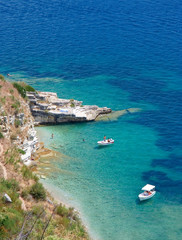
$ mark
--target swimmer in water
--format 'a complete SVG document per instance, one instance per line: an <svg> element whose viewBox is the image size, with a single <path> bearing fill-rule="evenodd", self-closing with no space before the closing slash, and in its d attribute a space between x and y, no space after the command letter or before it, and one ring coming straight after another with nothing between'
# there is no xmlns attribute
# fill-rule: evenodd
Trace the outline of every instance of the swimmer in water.
<svg viewBox="0 0 182 240"><path fill-rule="evenodd" d="M12 77L14 75L12 75L8 73L7 76Z"/></svg>

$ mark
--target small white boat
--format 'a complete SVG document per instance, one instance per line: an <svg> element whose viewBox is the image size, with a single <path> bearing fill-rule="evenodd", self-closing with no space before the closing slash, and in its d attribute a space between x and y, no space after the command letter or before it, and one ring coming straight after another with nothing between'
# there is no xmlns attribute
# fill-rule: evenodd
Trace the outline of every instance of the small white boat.
<svg viewBox="0 0 182 240"><path fill-rule="evenodd" d="M110 139L100 141L96 142L98 143L98 145L106 146L104 145L109 145L114 143L114 140L112 138Z"/></svg>
<svg viewBox="0 0 182 240"><path fill-rule="evenodd" d="M141 189L145 192L143 192L140 194L138 196L140 200L141 201L146 200L151 198L156 194L155 187L156 186L148 184L146 185Z"/></svg>

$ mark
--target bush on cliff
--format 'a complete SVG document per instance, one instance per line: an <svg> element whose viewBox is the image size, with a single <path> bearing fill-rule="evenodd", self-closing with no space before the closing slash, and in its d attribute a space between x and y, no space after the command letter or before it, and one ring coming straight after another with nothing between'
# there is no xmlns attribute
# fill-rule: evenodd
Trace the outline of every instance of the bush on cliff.
<svg viewBox="0 0 182 240"><path fill-rule="evenodd" d="M12 179L8 180L2 179L0 180L1 190L4 189L10 189L14 191L19 191L20 188L18 182L17 183L15 179Z"/></svg>
<svg viewBox="0 0 182 240"><path fill-rule="evenodd" d="M14 124L17 129L21 124L21 121L17 119L16 118Z"/></svg>
<svg viewBox="0 0 182 240"><path fill-rule="evenodd" d="M23 98L27 97L26 96L26 91L24 87L23 87L18 83L14 82L13 85L18 91Z"/></svg>
<svg viewBox="0 0 182 240"><path fill-rule="evenodd" d="M25 151L21 149L17 149L19 153L24 155L26 152Z"/></svg>
<svg viewBox="0 0 182 240"><path fill-rule="evenodd" d="M21 226L23 217L22 213L14 208L9 208L4 206L3 208L3 212L0 213L0 239L15 239L13 236L16 234L19 229L19 226Z"/></svg>
<svg viewBox="0 0 182 240"><path fill-rule="evenodd" d="M46 198L46 192L42 184L37 182L33 185L32 186L30 190L30 193L33 197L34 198L37 200L45 200Z"/></svg>
<svg viewBox="0 0 182 240"><path fill-rule="evenodd" d="M17 110L18 110L18 109L20 106L21 105L19 101L16 100L15 103L12 104L11 107ZM13 101L13 98L12 99Z"/></svg>
<svg viewBox="0 0 182 240"><path fill-rule="evenodd" d="M5 82L6 81L3 75L1 73L0 75L0 80Z"/></svg>
<svg viewBox="0 0 182 240"><path fill-rule="evenodd" d="M19 82L19 83L26 91L31 92L36 92L36 90L31 86L24 82Z"/></svg>
<svg viewBox="0 0 182 240"><path fill-rule="evenodd" d="M1 131L0 133L0 139L2 139L4 137Z"/></svg>
<svg viewBox="0 0 182 240"><path fill-rule="evenodd" d="M14 92L14 90L12 89L10 89L10 93L13 94Z"/></svg>
<svg viewBox="0 0 182 240"><path fill-rule="evenodd" d="M5 104L6 100L6 96L3 96L5 97L0 98L1 103L4 104Z"/></svg>
<svg viewBox="0 0 182 240"><path fill-rule="evenodd" d="M63 216L68 216L69 215L69 211L66 207L61 204L57 207L56 212L59 216L65 217Z"/></svg>
<svg viewBox="0 0 182 240"><path fill-rule="evenodd" d="M26 166L24 165L21 170L23 178L28 180L31 179L35 180L37 182L38 181L38 177L30 170L32 169L30 169Z"/></svg>
<svg viewBox="0 0 182 240"><path fill-rule="evenodd" d="M17 193L19 190L19 186L15 179L6 180L4 179L0 179L0 191L1 195L0 202L0 239L15 239L11 237L19 230L19 226L21 226L23 217L23 213L21 209L21 203L19 199L19 194ZM7 193L10 198L11 198L12 202L11 204L7 204L4 200L4 198L2 197L4 193Z"/></svg>
<svg viewBox="0 0 182 240"><path fill-rule="evenodd" d="M25 85L24 87L26 91L32 92L36 92L36 90L34 88L29 85Z"/></svg>
<svg viewBox="0 0 182 240"><path fill-rule="evenodd" d="M23 82L20 83L14 82L13 85L18 91L23 98L27 97L26 96L26 92L28 91L29 92L36 92L36 90L34 88L27 84Z"/></svg>

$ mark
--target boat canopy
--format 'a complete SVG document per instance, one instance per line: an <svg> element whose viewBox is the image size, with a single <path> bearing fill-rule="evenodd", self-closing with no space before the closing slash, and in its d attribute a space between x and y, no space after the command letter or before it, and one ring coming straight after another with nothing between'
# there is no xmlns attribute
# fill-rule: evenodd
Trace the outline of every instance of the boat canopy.
<svg viewBox="0 0 182 240"><path fill-rule="evenodd" d="M156 187L153 185L148 184L146 185L141 189L144 191L150 191Z"/></svg>

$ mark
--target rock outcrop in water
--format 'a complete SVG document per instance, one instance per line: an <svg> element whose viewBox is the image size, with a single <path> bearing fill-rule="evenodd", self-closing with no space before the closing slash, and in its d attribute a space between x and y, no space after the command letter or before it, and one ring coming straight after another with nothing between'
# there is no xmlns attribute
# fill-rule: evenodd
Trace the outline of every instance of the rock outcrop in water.
<svg viewBox="0 0 182 240"><path fill-rule="evenodd" d="M95 105L82 105L82 101L78 101L73 99L62 99L58 98L56 93L48 92L28 92L27 95L28 98L30 103L30 108L33 116L35 120L35 123L40 124L56 124L70 122L79 122L94 121L97 117L98 115L103 114L111 113L113 111L109 108L105 107L101 108Z"/></svg>
<svg viewBox="0 0 182 240"><path fill-rule="evenodd" d="M119 117L120 117L126 114L131 114L136 113L141 111L141 109L139 108L130 108L126 109L117 111L112 111L111 113L102 115L101 113L96 119L96 121L117 121Z"/></svg>

